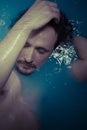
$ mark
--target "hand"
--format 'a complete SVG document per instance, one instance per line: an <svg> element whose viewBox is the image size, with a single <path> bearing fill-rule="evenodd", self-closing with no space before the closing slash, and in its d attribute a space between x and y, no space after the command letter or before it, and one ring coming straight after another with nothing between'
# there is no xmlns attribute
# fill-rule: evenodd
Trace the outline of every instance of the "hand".
<svg viewBox="0 0 87 130"><path fill-rule="evenodd" d="M59 9L57 8L57 4L53 2L45 1L46 0L42 1L44 0L40 1L42 0L36 0L36 1L30 9L25 13L25 17L27 17L27 20L26 25L31 27L33 31L34 30L37 29L43 26L49 22L50 20L54 18L58 21L59 21L60 17Z"/></svg>

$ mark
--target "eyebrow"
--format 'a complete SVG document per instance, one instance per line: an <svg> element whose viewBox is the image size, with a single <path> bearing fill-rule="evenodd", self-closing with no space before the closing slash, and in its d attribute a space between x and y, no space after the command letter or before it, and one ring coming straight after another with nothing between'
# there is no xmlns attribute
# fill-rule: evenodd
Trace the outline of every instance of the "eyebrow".
<svg viewBox="0 0 87 130"><path fill-rule="evenodd" d="M38 46L34 48L38 49L42 49L47 52L49 52L51 50L40 46ZM25 45L31 46L32 45L28 42L27 41Z"/></svg>
<svg viewBox="0 0 87 130"><path fill-rule="evenodd" d="M40 46L36 47L36 49L42 49L47 52L51 51L50 50L43 47L38 47Z"/></svg>

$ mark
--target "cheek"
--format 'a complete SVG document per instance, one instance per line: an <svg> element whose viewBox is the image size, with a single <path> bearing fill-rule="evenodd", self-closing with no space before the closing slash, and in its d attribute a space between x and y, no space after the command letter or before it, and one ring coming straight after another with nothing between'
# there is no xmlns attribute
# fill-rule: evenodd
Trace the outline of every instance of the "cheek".
<svg viewBox="0 0 87 130"><path fill-rule="evenodd" d="M41 65L42 64L47 60L50 54L48 54L42 55L40 54L36 56L36 63Z"/></svg>
<svg viewBox="0 0 87 130"><path fill-rule="evenodd" d="M19 55L18 58L19 58L23 57L25 53L24 52L26 51L22 50Z"/></svg>

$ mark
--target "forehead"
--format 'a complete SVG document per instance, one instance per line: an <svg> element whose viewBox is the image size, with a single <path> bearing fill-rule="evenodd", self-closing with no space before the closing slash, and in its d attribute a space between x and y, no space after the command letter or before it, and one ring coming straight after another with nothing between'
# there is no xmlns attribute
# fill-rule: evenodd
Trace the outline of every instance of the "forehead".
<svg viewBox="0 0 87 130"><path fill-rule="evenodd" d="M53 47L54 47L54 45L57 39L57 34L53 28L49 26L46 26L42 28L32 32L27 41L31 44L40 46L44 47L48 47L49 49Z"/></svg>

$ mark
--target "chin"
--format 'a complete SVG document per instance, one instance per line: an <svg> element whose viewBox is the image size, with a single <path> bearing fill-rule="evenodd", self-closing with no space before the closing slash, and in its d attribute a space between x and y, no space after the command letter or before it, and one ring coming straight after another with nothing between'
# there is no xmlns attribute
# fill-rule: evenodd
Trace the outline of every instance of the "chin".
<svg viewBox="0 0 87 130"><path fill-rule="evenodd" d="M20 73L24 75L30 75L35 71L29 72L24 72L19 70Z"/></svg>

